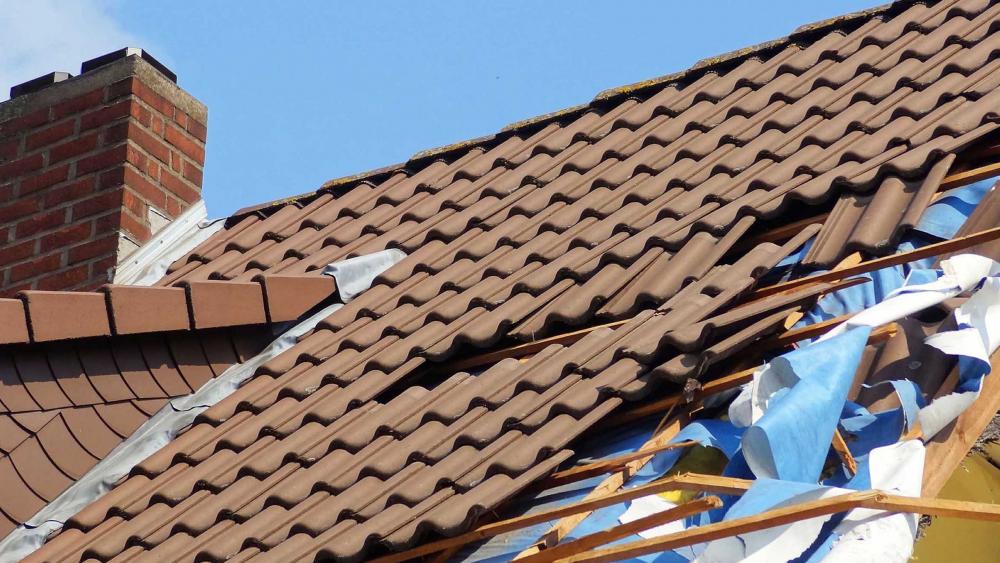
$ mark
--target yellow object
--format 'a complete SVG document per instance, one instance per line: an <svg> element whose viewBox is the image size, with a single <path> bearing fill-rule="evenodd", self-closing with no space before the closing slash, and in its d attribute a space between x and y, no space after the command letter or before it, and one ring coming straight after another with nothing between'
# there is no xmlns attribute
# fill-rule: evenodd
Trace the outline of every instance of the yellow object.
<svg viewBox="0 0 1000 563"><path fill-rule="evenodd" d="M671 476L686 473L695 473L711 475L718 475L722 473L728 461L724 453L716 448L703 446L693 446L680 458L665 476ZM677 490L657 494L665 500L674 504L679 504L690 501L702 493L696 491Z"/></svg>
<svg viewBox="0 0 1000 563"><path fill-rule="evenodd" d="M930 563L960 561L964 563L995 563L1000 560L1000 525L994 522L986 522L948 518L935 518L922 537L916 543L911 562ZM986 454L974 453L967 456L942 489L938 498L993 503L1000 503L1000 444L989 444Z"/></svg>

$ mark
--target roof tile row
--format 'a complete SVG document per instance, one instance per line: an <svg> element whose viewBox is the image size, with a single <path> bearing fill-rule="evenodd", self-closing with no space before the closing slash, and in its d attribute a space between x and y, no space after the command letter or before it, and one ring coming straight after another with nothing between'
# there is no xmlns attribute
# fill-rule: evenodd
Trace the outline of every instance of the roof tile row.
<svg viewBox="0 0 1000 563"><path fill-rule="evenodd" d="M226 329L146 335L0 347L0 478L4 484L0 500L0 534L5 534L29 518L92 467L166 403L168 399L189 394L232 365L255 355L269 332L261 327Z"/></svg>
<svg viewBox="0 0 1000 563"><path fill-rule="evenodd" d="M213 328L295 320L335 293L335 280L329 276L263 275L250 282L212 281L207 280L187 282L181 287L146 287L115 285L104 286L100 292L26 291L19 293L17 299L0 299L0 344L12 344L92 337Z"/></svg>

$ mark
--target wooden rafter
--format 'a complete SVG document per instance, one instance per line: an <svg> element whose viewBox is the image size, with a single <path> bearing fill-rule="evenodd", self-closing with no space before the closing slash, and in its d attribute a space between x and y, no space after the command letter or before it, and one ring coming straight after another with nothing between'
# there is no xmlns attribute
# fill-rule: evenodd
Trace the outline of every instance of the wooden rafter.
<svg viewBox="0 0 1000 563"><path fill-rule="evenodd" d="M933 497L937 495L976 442L994 416L1000 409L1000 350L991 357L991 375L985 378L980 395L976 401L952 423L943 429L926 444L925 466L922 490L922 495ZM957 368L954 372L957 378Z"/></svg>
<svg viewBox="0 0 1000 563"><path fill-rule="evenodd" d="M666 411L675 406L683 403L687 400L684 394L678 393L624 412L614 416L609 420L609 425L616 425L623 424L655 414ZM758 365L715 379L706 382L696 391L692 397L697 400L703 399L715 394L738 387L751 381L754 373L764 366ZM868 341L869 344L880 342L892 336L899 329L894 323L877 328L870 333ZM800 332L799 340L809 337L816 336L833 328L850 316L847 315L833 319L839 322L826 324L826 329L816 334Z"/></svg>
<svg viewBox="0 0 1000 563"><path fill-rule="evenodd" d="M595 498L586 499L554 508L504 520L480 525L465 533L420 545L409 550L384 556L374 560L381 563L389 563L409 560L498 535L522 529L569 515L590 511L650 495L679 490L687 490L720 494L742 494L752 485L752 481L741 479L708 475L686 473L661 479L645 485Z"/></svg>
<svg viewBox="0 0 1000 563"><path fill-rule="evenodd" d="M547 488L578 481L602 474L622 469L630 462L666 451L694 446L699 443L695 441L684 441L679 443L666 444L657 448L641 451L632 452L611 458L597 461L556 472L539 482L534 488Z"/></svg>
<svg viewBox="0 0 1000 563"><path fill-rule="evenodd" d="M578 553L559 560L570 562L607 562L670 550L727 537L761 530L820 516L838 513L857 508L864 508L894 512L913 513L1000 522L1000 505L935 499L907 497L887 494L880 491L866 491L845 494L774 509L750 516L687 529L683 531L654 538L641 540L604 549Z"/></svg>
<svg viewBox="0 0 1000 563"><path fill-rule="evenodd" d="M791 280L770 286L763 287L750 294L758 298L773 295L789 290L817 283L835 281L888 267L959 251L987 242L1000 239L1000 227L995 227L977 233L928 245L920 248L905 252L866 261L856 265L838 270L834 270L812 276Z"/></svg>
<svg viewBox="0 0 1000 563"><path fill-rule="evenodd" d="M722 500L716 496L709 496L687 502L670 509L645 516L634 521L584 536L576 540L548 548L533 555L520 559L525 563L548 563L630 536L642 531L673 522L723 506Z"/></svg>

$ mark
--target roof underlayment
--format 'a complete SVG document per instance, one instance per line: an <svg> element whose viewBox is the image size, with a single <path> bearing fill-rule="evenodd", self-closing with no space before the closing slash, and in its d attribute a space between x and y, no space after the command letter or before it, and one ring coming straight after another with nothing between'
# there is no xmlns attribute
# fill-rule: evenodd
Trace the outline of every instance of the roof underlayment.
<svg viewBox="0 0 1000 563"><path fill-rule="evenodd" d="M888 560L907 558L916 520L905 513L940 509L925 499L903 502L904 495L933 496L967 447L999 379L988 376L995 339L1000 196L981 180L997 173L1000 87L1000 5L983 0L907 2L803 28L784 39L706 62L670 77L602 94L590 104L509 127L494 136L415 156L405 164L330 183L317 192L244 211L172 264L149 291L183 287L184 321L199 339L213 322L260 327L280 305L271 295L294 295L335 263L377 253L387 259L360 292L339 278L336 289L346 304L320 318L288 348L246 372L231 393L191 418L174 438L134 465L103 494L69 517L27 560L252 560L405 558L422 554L468 560L619 559L729 561L752 549L760 559L852 560L862 548L883 549ZM64 490L40 487L31 470L41 466L79 478L39 430L32 456L8 454L4 467L23 484L0 496L0 511L16 526ZM779 509L798 511L806 501L823 515L704 544L700 536ZM110 308L108 330L66 338L78 358L99 345L121 346L135 337L119 333ZM0 393L5 408L36 391L29 364L16 362ZM556 515L490 539L487 522L550 508ZM244 307L209 307L238 288L254 297L255 318L239 321ZM225 364L202 359L198 388L260 351ZM16 356L58 345L25 337L0 349ZM156 382L166 363L145 353L134 371ZM670 492L684 470L710 474L686 478L687 494ZM138 380L115 361L101 375ZM579 499L606 504L572 512ZM77 381L49 376L57 387ZM202 357L218 351L202 342ZM963 514L993 514L980 506Z"/></svg>

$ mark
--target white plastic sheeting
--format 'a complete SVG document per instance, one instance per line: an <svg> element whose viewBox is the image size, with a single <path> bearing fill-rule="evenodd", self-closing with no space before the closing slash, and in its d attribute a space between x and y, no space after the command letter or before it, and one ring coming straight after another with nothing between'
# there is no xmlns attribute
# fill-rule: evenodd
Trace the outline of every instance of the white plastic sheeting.
<svg viewBox="0 0 1000 563"><path fill-rule="evenodd" d="M344 305L335 302L284 331L261 352L244 363L234 365L190 395L173 399L82 477L25 523L14 530L0 542L0 563L18 561L39 548L50 534L60 528L67 519L107 492L138 463L169 443L182 429L190 425L198 415L234 392L243 382L252 377L257 368L294 345L302 335L313 329L319 322ZM332 264L324 271L335 277L342 302L347 303L371 284L375 277L405 257L405 252L390 250L354 258ZM345 294L340 288L349 289Z"/></svg>
<svg viewBox="0 0 1000 563"><path fill-rule="evenodd" d="M117 284L148 286L161 279L170 265L222 228L224 223L223 219L208 221L205 203L200 200L159 231L148 241L124 259L116 266L113 282Z"/></svg>

